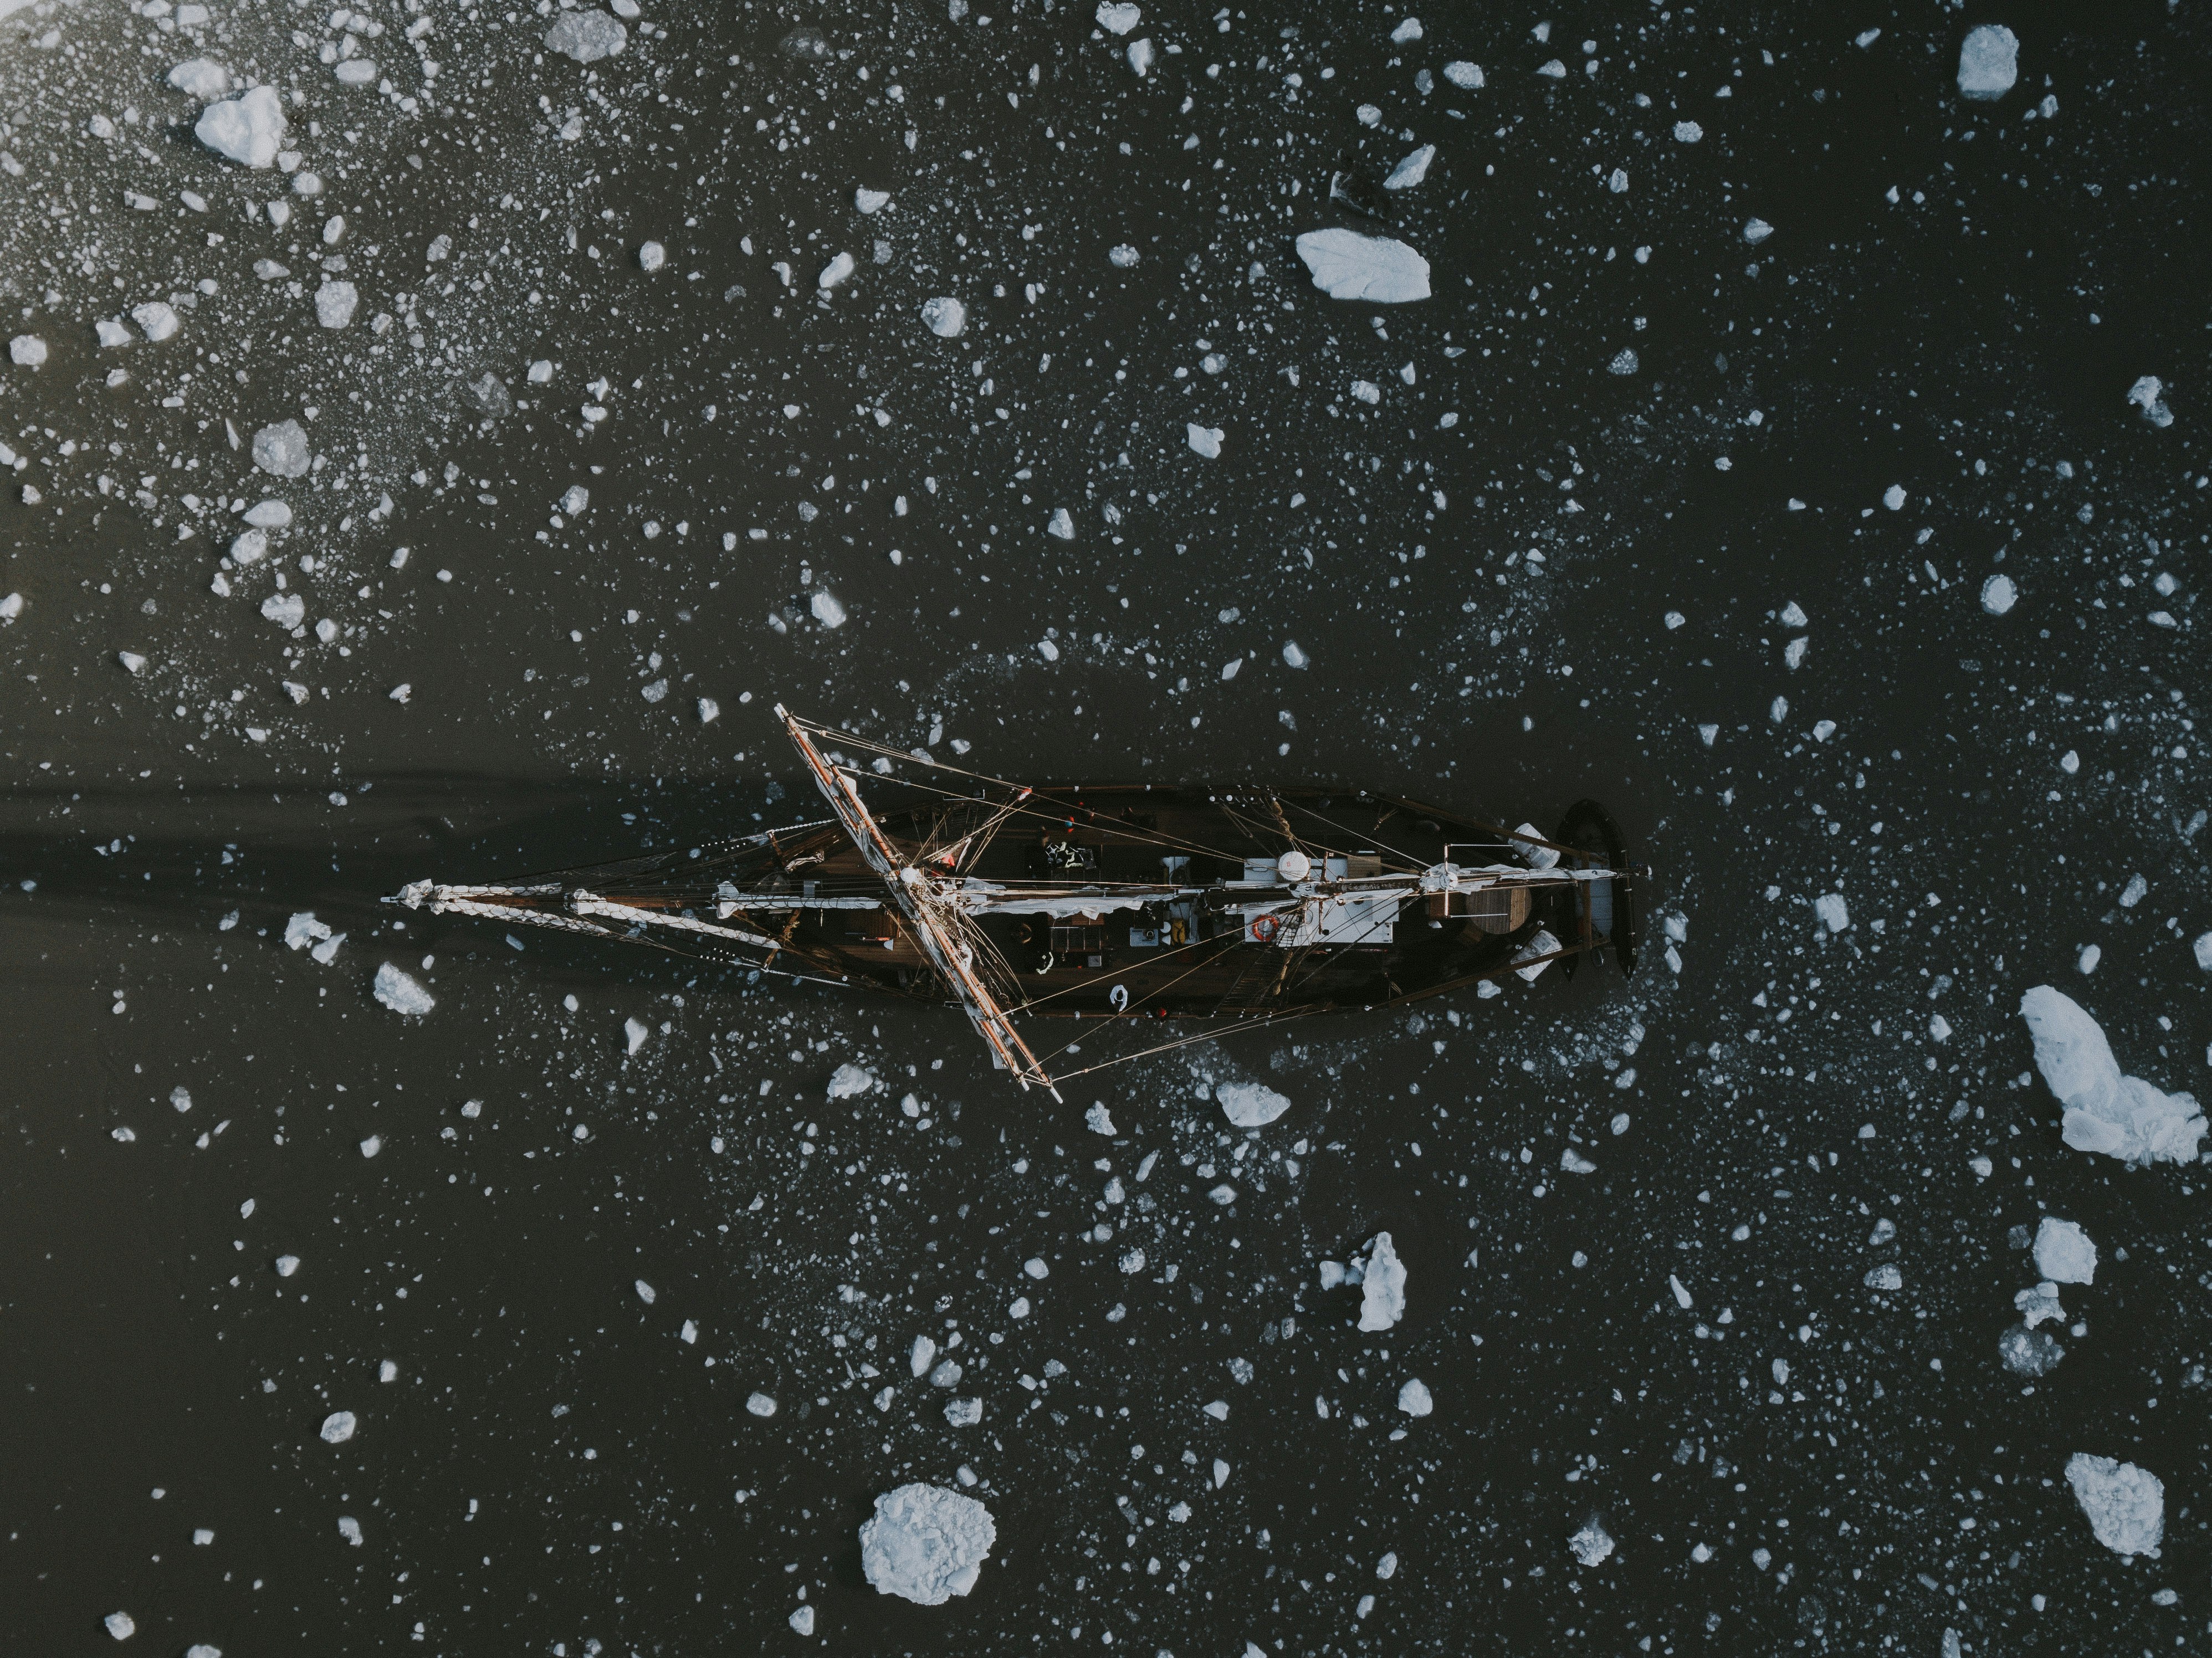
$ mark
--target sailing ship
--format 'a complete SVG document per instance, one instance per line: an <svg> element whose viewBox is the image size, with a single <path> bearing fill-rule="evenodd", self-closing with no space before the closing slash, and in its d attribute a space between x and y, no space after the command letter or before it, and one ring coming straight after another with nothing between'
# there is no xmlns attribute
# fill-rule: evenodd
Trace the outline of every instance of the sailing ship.
<svg viewBox="0 0 2212 1658"><path fill-rule="evenodd" d="M1230 1029L1418 999L1514 975L1526 980L1609 955L1625 975L1636 966L1638 870L1609 815L1593 800L1577 803L1548 836L1527 822L1512 830L1407 799L1322 786L1117 784L1036 786L997 779L802 720L775 709L830 815L717 843L492 886L415 881L390 900L416 909L642 943L770 972L957 1005L1016 1082L1059 1096L1054 1076L1017 1026L1046 1016L1119 1023L1201 1020L1201 1028L1141 1051L1205 1040ZM890 783L905 798L875 811L862 793Z"/></svg>

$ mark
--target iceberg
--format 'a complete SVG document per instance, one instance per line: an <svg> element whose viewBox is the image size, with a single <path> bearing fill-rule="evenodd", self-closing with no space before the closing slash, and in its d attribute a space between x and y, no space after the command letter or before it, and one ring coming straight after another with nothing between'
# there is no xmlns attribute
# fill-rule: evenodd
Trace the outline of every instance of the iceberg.
<svg viewBox="0 0 2212 1658"><path fill-rule="evenodd" d="M2063 1131L2066 1144L2075 1149L2112 1155L2131 1163L2194 1162L2208 1126L2194 1096L2185 1092L2166 1094L2147 1081L2122 1074L2099 1023L2072 999L2045 985L2025 992L2020 1007L2033 1035L2037 1068L2063 1107Z"/></svg>

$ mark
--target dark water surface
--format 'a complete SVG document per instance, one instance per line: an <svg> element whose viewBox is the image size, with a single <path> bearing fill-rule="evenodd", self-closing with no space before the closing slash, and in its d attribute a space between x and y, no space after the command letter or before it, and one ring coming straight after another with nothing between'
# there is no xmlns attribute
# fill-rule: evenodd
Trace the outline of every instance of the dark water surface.
<svg viewBox="0 0 2212 1658"><path fill-rule="evenodd" d="M1155 8L1118 38L1068 4L647 7L620 56L586 67L539 49L543 16L377 0L350 31L389 90L333 79L331 14L265 3L176 13L41 0L0 19L0 288L46 360L5 366L0 635L0 955L8 988L0 1606L25 1651L106 1651L118 1609L155 1651L693 1654L732 1651L1592 1652L2162 1652L2207 1636L2206 1192L2194 1165L2136 1169L2064 1148L2016 1003L2050 981L2101 1020L2122 1066L2166 1090L2201 1089L2211 1035L2197 591L2204 583L2203 22L2187 8L1430 9L1416 39L1389 7ZM1540 823L1595 795L1656 872L1643 963L1193 1047L1080 1078L1062 1108L1013 1090L957 1015L376 904L406 879L515 877L817 815L769 708L1016 779L1322 780ZM973 1489L1000 1540L969 1598L911 1606L864 1582L856 1527L908 1479ZM297 172L248 172L200 148L169 68L198 54L285 90ZM2095 1284L2066 1287L2065 1359L2031 1382L1997 1357L2046 1208L2098 1241ZM1312 286L1291 240L1335 223L1403 239L1431 262L1430 300L1338 302ZM2164 1551L2130 1560L2098 1545L2063 1475L2077 1451L2138 1463L2164 1481ZM1387 1230L1409 1270L1405 1321L1374 1334L1316 1274ZM1994 102L1960 99L1960 39L1984 21L2018 31L2020 83ZM256 563L222 568L244 507L275 496L295 513ZM254 469L252 434L295 418L318 460L302 478ZM1260 1079L1292 1108L1248 1135L1208 1093ZM181 331L103 349L94 325L159 299ZM404 1020L368 993L387 961L437 999ZM283 941L305 911L345 937L327 964ZM965 1370L949 1394L908 1368L921 1333ZM349 325L318 325L319 287L356 285ZM1585 1568L1566 1539L1595 1518L1617 1547ZM923 325L934 296L965 304L957 338ZM2128 401L2159 375L2170 425ZM1419 185L1380 180L1432 143ZM842 1064L878 1086L829 1099Z"/></svg>

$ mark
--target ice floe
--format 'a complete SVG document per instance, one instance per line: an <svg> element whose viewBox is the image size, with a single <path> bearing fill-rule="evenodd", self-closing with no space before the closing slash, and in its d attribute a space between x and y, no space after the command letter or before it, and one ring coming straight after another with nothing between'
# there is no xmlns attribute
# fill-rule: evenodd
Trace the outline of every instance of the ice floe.
<svg viewBox="0 0 2212 1658"><path fill-rule="evenodd" d="M2011 90L2017 80L2019 42L2012 29L2000 24L1984 24L1970 30L1961 44L1957 76L1958 85L1963 96L1978 100L1996 99Z"/></svg>
<svg viewBox="0 0 2212 1658"><path fill-rule="evenodd" d="M2093 1284L2098 1260L2097 1247L2078 1224L2046 1216L2042 1218L2033 1244L2033 1259L2038 1270L2051 1284Z"/></svg>
<svg viewBox="0 0 2212 1658"><path fill-rule="evenodd" d="M896 1595L924 1606L936 1606L972 1591L997 1536L994 1519L982 1502L944 1487L914 1482L877 1497L874 1515L859 1528L864 1576L881 1594Z"/></svg>
<svg viewBox="0 0 2212 1658"><path fill-rule="evenodd" d="M1216 1086L1213 1094L1229 1121L1237 1127L1261 1127L1279 1119L1292 1103L1287 1096L1261 1084L1250 1081L1236 1081Z"/></svg>
<svg viewBox="0 0 2212 1658"><path fill-rule="evenodd" d="M2066 1144L2076 1150L2105 1153L2133 1163L2195 1161L2208 1124L2191 1094L2166 1094L2145 1080L2123 1074L2096 1020L2069 997L2048 986L2038 986L2023 993L2020 1008L2033 1037L2036 1064L2046 1084L2063 1105L2063 1130Z"/></svg>
<svg viewBox="0 0 2212 1658"><path fill-rule="evenodd" d="M275 167L287 125L277 91L265 85L252 88L236 96L208 104L193 129L198 142L231 161L258 171Z"/></svg>
<svg viewBox="0 0 2212 1658"><path fill-rule="evenodd" d="M2065 1474L2099 1543L2123 1556L2157 1555L2163 1538L2163 1485L2160 1479L2136 1465L2085 1453L2077 1453L2068 1461Z"/></svg>
<svg viewBox="0 0 2212 1658"><path fill-rule="evenodd" d="M1367 236L1340 227L1304 233L1297 239L1296 248L1312 276L1314 283L1334 298L1381 303L1406 303L1430 298L1430 263L1408 245L1388 237Z"/></svg>

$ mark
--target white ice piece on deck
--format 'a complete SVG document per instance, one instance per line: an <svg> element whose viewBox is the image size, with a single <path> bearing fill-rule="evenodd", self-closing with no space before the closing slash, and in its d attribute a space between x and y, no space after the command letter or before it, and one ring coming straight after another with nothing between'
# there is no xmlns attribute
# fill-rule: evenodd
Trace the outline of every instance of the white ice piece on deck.
<svg viewBox="0 0 2212 1658"><path fill-rule="evenodd" d="M154 301L135 307L129 314L149 342L159 343L172 338L179 331L181 322L173 307L164 301Z"/></svg>
<svg viewBox="0 0 2212 1658"><path fill-rule="evenodd" d="M2145 1080L2124 1075L2097 1021L2070 998L2048 986L2038 986L2024 993L2020 1008L2033 1037L2037 1066L2063 1108L2063 1131L2066 1144L2076 1150L2102 1152L2134 1163L2195 1161L2208 1124L2191 1094L2166 1094Z"/></svg>
<svg viewBox="0 0 2212 1658"><path fill-rule="evenodd" d="M939 295L926 301L921 308L922 319L933 334L944 338L956 337L965 329L966 310L963 302L954 297Z"/></svg>
<svg viewBox="0 0 2212 1658"><path fill-rule="evenodd" d="M358 305L358 293L354 284L348 281L334 279L321 282L315 295L315 307L319 325L327 329L343 329L350 324Z"/></svg>
<svg viewBox="0 0 2212 1658"><path fill-rule="evenodd" d="M276 89L264 85L253 87L236 96L208 104L193 129L198 140L229 160L258 171L275 166L287 125Z"/></svg>
<svg viewBox="0 0 2212 1658"><path fill-rule="evenodd" d="M852 1097L868 1092L877 1085L878 1079L874 1074L860 1066L848 1062L839 1066L829 1081L827 1097L833 1101Z"/></svg>
<svg viewBox="0 0 2212 1658"><path fill-rule="evenodd" d="M589 64L621 53L627 45L627 28L608 13L594 9L563 12L547 31L543 42L548 49L568 56L580 64Z"/></svg>
<svg viewBox="0 0 2212 1658"><path fill-rule="evenodd" d="M2017 81L2019 40L2012 30L2002 25L1985 24L1972 29L1962 42L1956 79L1964 97L1981 100L1997 99L2012 89Z"/></svg>
<svg viewBox="0 0 2212 1658"><path fill-rule="evenodd" d="M993 1517L981 1502L944 1487L915 1482L876 1498L874 1516L860 1527L864 1576L879 1593L896 1595L925 1606L938 1606L972 1590L997 1536Z"/></svg>
<svg viewBox="0 0 2212 1658"><path fill-rule="evenodd" d="M1413 150L1397 163L1383 180L1383 188L1395 191L1410 188L1421 184L1436 153L1435 144L1425 144Z"/></svg>
<svg viewBox="0 0 2212 1658"><path fill-rule="evenodd" d="M261 428L253 436L251 456L256 467L277 477L295 477L306 474L310 465L309 446L305 432L295 418Z"/></svg>
<svg viewBox="0 0 2212 1658"><path fill-rule="evenodd" d="M1213 1094L1229 1121L1236 1127L1246 1128L1263 1127L1277 1120L1289 1109L1291 1102L1287 1096L1256 1081L1237 1081L1217 1085Z"/></svg>
<svg viewBox="0 0 2212 1658"><path fill-rule="evenodd" d="M2078 1453L2067 1464L2066 1477L2100 1543L2122 1556L2158 1555L2163 1537L2163 1485L2158 1478L2139 1467L2106 1457Z"/></svg>
<svg viewBox="0 0 2212 1658"><path fill-rule="evenodd" d="M2038 1271L2051 1284L2093 1284L2098 1257L2097 1247L2078 1224L2045 1215L2041 1220L2033 1244L2033 1256Z"/></svg>
<svg viewBox="0 0 2212 1658"><path fill-rule="evenodd" d="M1396 1254L1390 1233L1379 1232L1365 1264L1362 1282L1363 1299L1358 1328L1365 1333L1389 1329L1404 1317L1407 1271Z"/></svg>
<svg viewBox="0 0 2212 1658"><path fill-rule="evenodd" d="M435 999L410 975L388 962L380 965L374 980L373 993L376 1000L403 1017L421 1017L428 1014L435 1006Z"/></svg>
<svg viewBox="0 0 2212 1658"><path fill-rule="evenodd" d="M1594 1516L1569 1539L1569 1546L1578 1563L1587 1568L1599 1565L1614 1552L1614 1541Z"/></svg>
<svg viewBox="0 0 2212 1658"><path fill-rule="evenodd" d="M1380 303L1406 303L1430 298L1430 264L1412 247L1392 238L1366 236L1342 227L1304 233L1297 238L1296 247L1317 286L1334 298Z"/></svg>

